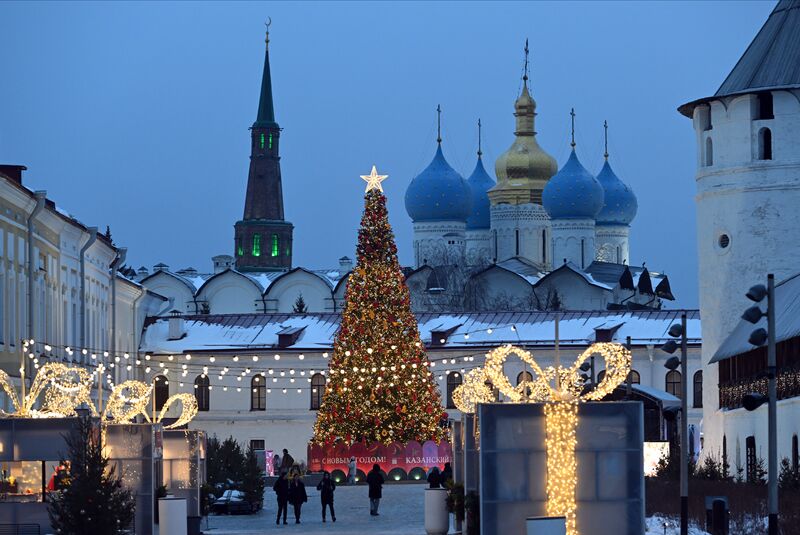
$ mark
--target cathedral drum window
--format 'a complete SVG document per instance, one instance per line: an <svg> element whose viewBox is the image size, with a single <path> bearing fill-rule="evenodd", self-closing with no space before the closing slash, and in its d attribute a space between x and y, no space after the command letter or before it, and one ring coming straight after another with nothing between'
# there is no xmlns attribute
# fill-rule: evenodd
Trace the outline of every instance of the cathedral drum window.
<svg viewBox="0 0 800 535"><path fill-rule="evenodd" d="M259 257L261 252L261 234L254 234L252 242L252 256Z"/></svg>

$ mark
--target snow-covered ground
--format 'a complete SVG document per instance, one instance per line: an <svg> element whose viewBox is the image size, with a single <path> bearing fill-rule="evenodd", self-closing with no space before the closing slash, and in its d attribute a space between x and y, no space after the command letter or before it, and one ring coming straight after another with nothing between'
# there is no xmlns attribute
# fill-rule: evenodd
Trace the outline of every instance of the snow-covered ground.
<svg viewBox="0 0 800 535"><path fill-rule="evenodd" d="M270 487L265 494L265 509L255 515L219 516L209 516L209 529L203 521L203 532L209 535L254 535L279 531L297 533L328 533L362 535L369 533L378 533L390 535L421 535L425 534L423 512L424 484L385 485L378 516L370 516L366 486L338 486L335 492L335 507L337 522L333 524L329 515L326 523L322 523L319 493L314 487L307 486L308 502L302 508L301 525L295 525L291 504L287 518L289 524L277 526L275 522L277 507L274 493Z"/></svg>
<svg viewBox="0 0 800 535"><path fill-rule="evenodd" d="M680 535L680 522L678 518L668 518L657 516L647 518L646 523L646 528L648 535ZM707 535L707 532L701 529L696 526L690 525L688 531L689 535Z"/></svg>
<svg viewBox="0 0 800 535"><path fill-rule="evenodd" d="M265 495L265 509L255 515L209 516L207 528L204 520L202 526L203 532L209 535L257 535L282 531L303 534L328 533L356 535L364 535L368 533L379 533L389 535L424 535L423 503L425 484L397 484L384 486L380 509L380 516L375 517L369 516L369 503L366 486L338 486L335 495L336 524L328 516L327 523L322 523L319 494L314 487L307 487L309 501L303 506L300 526L295 524L291 505L287 517L288 525L275 525L275 517L277 508L274 493L269 488ZM647 519L647 535L679 535L679 519L655 516ZM695 526L690 526L689 535L707 535L705 531Z"/></svg>

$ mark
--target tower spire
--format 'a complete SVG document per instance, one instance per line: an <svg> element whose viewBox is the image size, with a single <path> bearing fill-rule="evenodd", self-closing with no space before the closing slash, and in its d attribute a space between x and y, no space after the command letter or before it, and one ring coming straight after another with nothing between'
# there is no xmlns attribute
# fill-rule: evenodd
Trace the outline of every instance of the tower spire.
<svg viewBox="0 0 800 535"><path fill-rule="evenodd" d="M482 155L481 144L481 129L482 127L481 120L479 117L478 122L478 150L477 154L479 159L480 159Z"/></svg>
<svg viewBox="0 0 800 535"><path fill-rule="evenodd" d="M574 108L571 108L570 117L571 115L571 147L574 149L576 145L575 138L575 117L576 115L574 111Z"/></svg>
<svg viewBox="0 0 800 535"><path fill-rule="evenodd" d="M280 163L280 145L281 129L275 121L273 104L269 58L269 30L272 20L268 18L266 25L264 66L257 117L250 130L250 161L243 217L235 223L235 239L234 252L237 270L251 272L285 271L291 268L292 260L293 225L284 219L284 212Z"/></svg>
<svg viewBox="0 0 800 535"><path fill-rule="evenodd" d="M608 160L609 153L608 152L608 125L606 120L604 120L604 156L605 160Z"/></svg>
<svg viewBox="0 0 800 535"><path fill-rule="evenodd" d="M266 28L265 47L265 57L257 118L253 126L254 128L277 127L275 120L272 94L270 65L269 58L269 28L271 24L271 18L268 18L268 22L265 23Z"/></svg>
<svg viewBox="0 0 800 535"><path fill-rule="evenodd" d="M529 48L528 39L526 38L524 53L525 57L524 62L524 70L523 81L525 86L527 85L529 70Z"/></svg>
<svg viewBox="0 0 800 535"><path fill-rule="evenodd" d="M437 104L437 144L441 144L442 140L441 133L441 106Z"/></svg>

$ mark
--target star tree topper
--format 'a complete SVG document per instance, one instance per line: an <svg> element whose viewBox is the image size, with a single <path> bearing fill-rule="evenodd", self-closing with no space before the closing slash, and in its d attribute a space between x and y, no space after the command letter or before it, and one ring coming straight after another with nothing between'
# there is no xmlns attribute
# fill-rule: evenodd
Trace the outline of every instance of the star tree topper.
<svg viewBox="0 0 800 535"><path fill-rule="evenodd" d="M376 189L383 193L381 182L387 178L388 178L388 175L378 175L375 164L373 166L370 175L361 175L361 178L367 182L365 192L368 192L373 189Z"/></svg>

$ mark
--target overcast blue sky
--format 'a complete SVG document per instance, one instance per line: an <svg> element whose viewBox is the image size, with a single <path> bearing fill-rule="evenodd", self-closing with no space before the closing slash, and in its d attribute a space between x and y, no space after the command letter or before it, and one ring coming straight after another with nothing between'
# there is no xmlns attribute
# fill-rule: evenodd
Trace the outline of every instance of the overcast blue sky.
<svg viewBox="0 0 800 535"><path fill-rule="evenodd" d="M532 91L538 105L537 129L541 146L563 164L569 153L569 108L576 108L578 153L585 167L596 173L602 165L602 121L609 120L611 161L619 176L635 188L640 212L632 226L631 261L669 274L680 306L697 307L697 270L694 197L695 147L691 121L676 113L678 104L714 93L770 13L773 2L740 2L410 3L100 3L0 3L0 162L27 165L26 186L41 190L86 224L111 227L116 244L129 247L128 262L136 267L164 261L174 269L190 266L209 272L211 255L233 253L233 223L242 216L249 158L248 128L255 119L264 50L264 20L271 15L271 59L276 117L282 128L282 169L286 218L294 223L294 264L315 268L335 266L340 255L353 255L362 205L363 182L358 178L374 164L391 176L384 184L402 263L412 263L411 222L404 210L403 194L412 177L427 165L435 152L436 104L443 105L443 153L454 168L468 177L475 164L477 118L484 124L484 156L488 169L513 140L513 102L520 89L524 40L530 38Z"/></svg>

